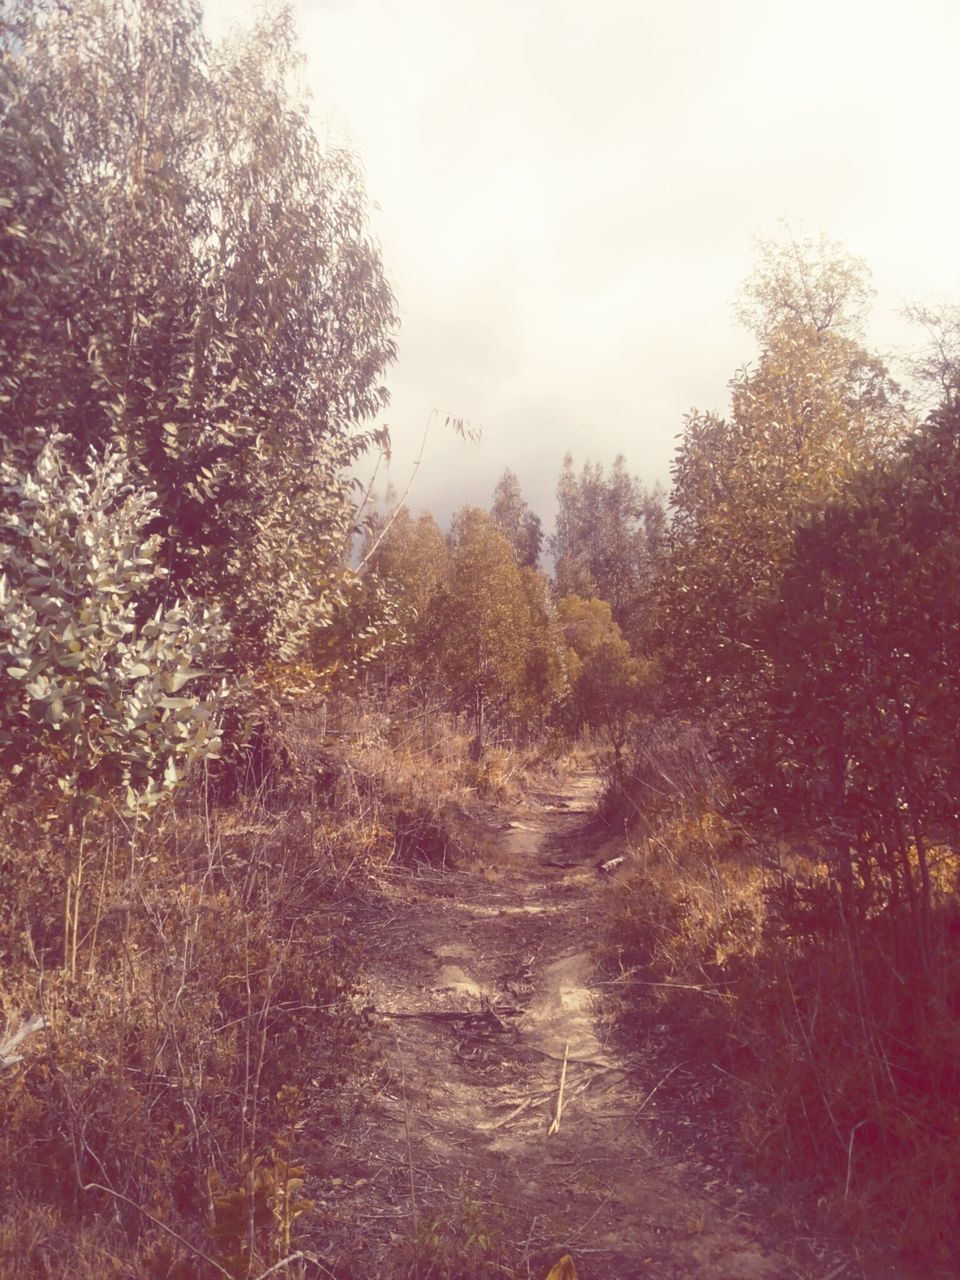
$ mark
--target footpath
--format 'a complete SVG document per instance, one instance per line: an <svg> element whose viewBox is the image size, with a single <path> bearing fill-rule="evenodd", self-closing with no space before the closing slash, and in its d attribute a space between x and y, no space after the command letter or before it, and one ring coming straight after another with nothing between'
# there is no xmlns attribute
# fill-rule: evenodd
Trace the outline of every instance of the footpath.
<svg viewBox="0 0 960 1280"><path fill-rule="evenodd" d="M679 1062L664 1068L663 1057L618 1048L604 1013L592 943L603 905L597 853L602 838L592 817L597 781L588 773L567 778L561 794L537 794L503 817L490 835L490 858L468 868L399 871L387 880L381 913L361 924L371 1016L379 1029L384 1079L324 1157L331 1176L324 1184L320 1218L327 1233L322 1252L336 1280L412 1277L423 1280L492 1276L542 1280L565 1253L571 1257L579 1280L863 1280L861 1268L828 1244L772 1224L767 1203L722 1164L697 1151L696 1139L671 1142L658 1108L671 1093L675 1129Z"/></svg>

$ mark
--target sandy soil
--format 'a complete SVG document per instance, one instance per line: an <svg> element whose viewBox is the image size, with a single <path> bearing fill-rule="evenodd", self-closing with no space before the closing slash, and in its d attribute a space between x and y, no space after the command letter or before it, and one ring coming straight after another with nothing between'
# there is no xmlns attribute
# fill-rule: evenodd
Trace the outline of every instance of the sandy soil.
<svg viewBox="0 0 960 1280"><path fill-rule="evenodd" d="M676 1141L686 1118L673 1102L665 1113L664 1056L615 1046L601 1005L590 945L601 904L597 866L601 837L590 819L597 780L587 773L572 775L561 794L530 797L519 810L498 816L486 864L466 869L398 873L383 886L383 910L356 925L368 964L369 997L384 1056L385 1076L324 1158L328 1175L316 1189L324 1258L335 1277L446 1276L436 1260L467 1218L478 1232L503 1233L502 1269L479 1272L540 1280L564 1252L573 1256L580 1280L852 1280L865 1274L836 1244L784 1226L771 1205L729 1162L697 1149L697 1115ZM567 1062L559 1129L551 1134L564 1058Z"/></svg>

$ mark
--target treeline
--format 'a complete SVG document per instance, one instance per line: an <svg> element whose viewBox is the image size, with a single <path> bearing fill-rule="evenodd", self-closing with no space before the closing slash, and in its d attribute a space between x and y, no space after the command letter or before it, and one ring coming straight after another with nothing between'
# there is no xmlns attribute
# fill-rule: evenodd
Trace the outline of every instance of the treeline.
<svg viewBox="0 0 960 1280"><path fill-rule="evenodd" d="M763 1164L812 1179L821 1194L876 1239L894 1239L926 1259L954 1256L960 1186L954 1150L960 1080L960 966L956 678L960 653L957 547L960 439L955 350L926 362L941 403L925 417L862 336L869 281L863 264L822 240L762 246L758 270L743 292L742 312L758 339L759 357L733 379L729 415L695 412L688 417L674 463L670 522L649 611L635 634L659 670L656 712L636 722L621 794L643 849L631 921L618 921L623 955L708 993L662 996L702 1050L707 1046L740 1081L735 1091L746 1131ZM651 889L661 906L644 905Z"/></svg>
<svg viewBox="0 0 960 1280"><path fill-rule="evenodd" d="M568 456L559 477L559 529L548 545L557 565L554 580L539 568L543 539L540 520L525 503L516 476L507 469L497 486L489 510L467 506L458 511L445 535L428 512L415 519L405 507L373 522L364 559L366 574L360 606L369 617L383 600L390 600L393 631L383 633L383 652L364 664L365 684L381 702L412 699L422 717L454 711L472 724L472 753L479 758L490 741L527 745L552 733L574 737L585 727L595 728L617 753L623 748L628 714L638 703L649 674L647 664L634 656L620 623L633 621L652 584L653 569L662 548L665 525L663 500L629 475L620 457L607 475L599 465L587 464L578 476ZM357 632L356 614L344 614L346 632Z"/></svg>

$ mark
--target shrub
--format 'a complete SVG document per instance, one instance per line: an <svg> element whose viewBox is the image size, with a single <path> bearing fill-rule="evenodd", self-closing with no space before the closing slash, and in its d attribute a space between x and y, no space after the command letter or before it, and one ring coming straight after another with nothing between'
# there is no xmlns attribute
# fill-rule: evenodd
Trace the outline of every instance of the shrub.
<svg viewBox="0 0 960 1280"><path fill-rule="evenodd" d="M226 691L213 683L210 670L227 635L216 614L186 602L158 608L150 618L141 618L142 600L165 574L156 560L158 542L143 531L154 514L151 494L135 485L122 451L111 449L81 472L67 466L55 438L44 447L31 471L22 474L10 458L0 461L0 556L0 762L49 803L75 802L77 810L109 802L131 812L150 804L173 785L191 762L217 753L218 719Z"/></svg>

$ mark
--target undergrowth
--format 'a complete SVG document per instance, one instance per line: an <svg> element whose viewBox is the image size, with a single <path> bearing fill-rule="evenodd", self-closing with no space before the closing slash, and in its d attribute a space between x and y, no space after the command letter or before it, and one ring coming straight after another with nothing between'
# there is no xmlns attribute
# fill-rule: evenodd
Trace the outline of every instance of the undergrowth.
<svg viewBox="0 0 960 1280"><path fill-rule="evenodd" d="M0 902L0 1046L23 1027L35 1027L0 1064L0 1274L35 1280L206 1280L217 1275L249 1280L290 1257L282 1273L292 1278L317 1272L308 1262L312 1202L335 1169L325 1151L380 1066L359 983L362 962L349 923L357 895L371 895L392 867L426 862L441 869L471 855L478 811L554 768L550 756L495 748L480 763L469 760L468 738L449 723L437 726L431 742L380 715L346 707L334 725L326 707L304 703L260 734L253 758L231 763L231 773L198 772L181 790L174 804L142 821L88 823L84 833L79 897L74 892L75 977L65 965L64 873L79 857L54 819L8 797L0 818L0 868L9 891ZM423 1276L496 1275L502 1248L495 1230L463 1218L423 1223L416 1247Z"/></svg>
<svg viewBox="0 0 960 1280"><path fill-rule="evenodd" d="M937 964L921 970L894 912L855 922L845 914L813 847L759 845L724 815L723 779L689 725L651 735L637 764L628 815L635 836L628 868L611 891L602 955L614 974L625 1025L666 1024L693 1061L720 1066L728 1083L731 1110L758 1170L768 1175L785 1175L810 1187L820 1206L868 1241L896 1246L903 1257L928 1266L956 1258L959 1247L960 1160L960 925L952 860L945 857L934 917Z"/></svg>
<svg viewBox="0 0 960 1280"><path fill-rule="evenodd" d="M173 807L143 823L103 822L86 830L78 908L76 977L64 971L63 833L22 804L4 807L0 850L7 893L0 905L0 1003L9 1037L26 1023L43 1021L0 1069L0 1187L0 1274L27 1277L170 1277L174 1280L256 1276L292 1253L295 1229L309 1212L307 1155L338 1125L370 1063L366 1019L356 987L359 958L345 939L341 913L358 863L379 858L383 838L363 806L331 806L315 786L315 743L307 716L280 727L283 765L219 806L213 781L198 774Z"/></svg>

